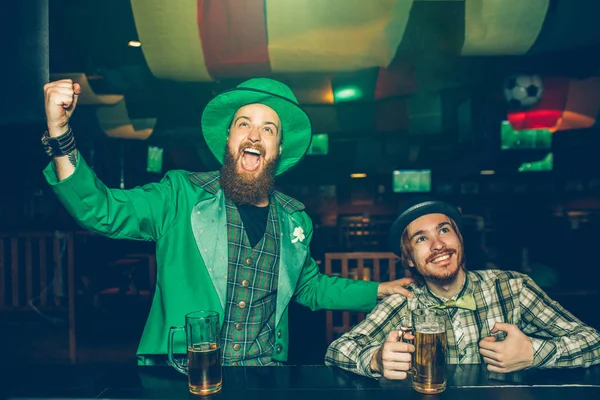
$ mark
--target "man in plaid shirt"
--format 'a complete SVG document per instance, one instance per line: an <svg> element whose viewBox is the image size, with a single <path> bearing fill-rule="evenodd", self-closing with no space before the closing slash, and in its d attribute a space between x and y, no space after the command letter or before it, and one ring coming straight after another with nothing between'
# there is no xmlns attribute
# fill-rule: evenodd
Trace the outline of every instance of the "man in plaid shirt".
<svg viewBox="0 0 600 400"><path fill-rule="evenodd" d="M408 204L391 227L390 243L394 252L401 257L403 264L414 269L417 282L407 287L415 294L411 299L394 295L385 299L359 324L329 345L325 360L327 365L340 367L359 374L376 378L383 376L388 379L405 379L411 366L411 355L415 346L401 341L399 327L403 326L403 319L414 309L436 306L445 308L447 315L446 325L447 337L447 362L451 364L467 364L486 363L488 371L506 373L532 367L544 368L563 367L586 367L600 362L600 336L597 330L587 326L546 295L527 275L518 272L497 270L466 271L463 241L460 231L461 215L457 208L447 203L427 198L419 198ZM472 296L474 304L462 309L463 300ZM449 301L456 307L444 307ZM405 338L410 340L413 336L407 333Z"/></svg>

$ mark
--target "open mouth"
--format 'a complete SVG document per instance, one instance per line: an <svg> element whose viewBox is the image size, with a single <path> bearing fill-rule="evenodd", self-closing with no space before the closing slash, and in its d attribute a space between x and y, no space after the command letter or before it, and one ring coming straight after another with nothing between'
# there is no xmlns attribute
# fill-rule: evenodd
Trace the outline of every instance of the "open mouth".
<svg viewBox="0 0 600 400"><path fill-rule="evenodd" d="M255 171L259 168L262 157L262 155L260 151L256 149L252 148L247 148L242 150L241 164L243 169L250 172Z"/></svg>
<svg viewBox="0 0 600 400"><path fill-rule="evenodd" d="M451 258L453 253L452 252L448 252L436 256L432 259L429 262L433 264L443 264L449 262L449 261Z"/></svg>

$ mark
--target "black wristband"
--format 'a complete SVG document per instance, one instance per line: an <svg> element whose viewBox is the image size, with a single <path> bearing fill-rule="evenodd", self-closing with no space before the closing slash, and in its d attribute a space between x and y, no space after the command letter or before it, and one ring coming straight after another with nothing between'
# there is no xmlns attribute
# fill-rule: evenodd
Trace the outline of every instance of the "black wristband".
<svg viewBox="0 0 600 400"><path fill-rule="evenodd" d="M50 137L48 131L44 132L41 141L44 147L46 154L51 157L62 156L66 155L73 151L76 147L75 139L70 125L67 132L55 138Z"/></svg>

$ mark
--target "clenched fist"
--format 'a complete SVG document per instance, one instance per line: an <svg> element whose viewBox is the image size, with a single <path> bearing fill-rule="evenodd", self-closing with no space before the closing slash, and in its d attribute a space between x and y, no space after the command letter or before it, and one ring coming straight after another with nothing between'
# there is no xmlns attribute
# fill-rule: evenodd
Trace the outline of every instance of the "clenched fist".
<svg viewBox="0 0 600 400"><path fill-rule="evenodd" d="M60 136L68 130L68 122L76 106L78 97L81 92L81 87L78 83L74 83L71 79L66 79L48 83L44 86L45 100L45 108L47 120L49 137L55 137Z"/></svg>

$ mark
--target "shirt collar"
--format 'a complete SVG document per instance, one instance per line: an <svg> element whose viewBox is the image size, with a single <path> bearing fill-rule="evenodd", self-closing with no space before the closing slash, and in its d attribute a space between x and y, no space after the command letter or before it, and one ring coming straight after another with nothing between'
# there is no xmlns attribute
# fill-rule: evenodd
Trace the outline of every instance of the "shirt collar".
<svg viewBox="0 0 600 400"><path fill-rule="evenodd" d="M275 191L272 196L280 205L287 213L291 214L297 211L301 211L305 209L304 204L297 200L291 197L279 192Z"/></svg>
<svg viewBox="0 0 600 400"><path fill-rule="evenodd" d="M221 189L220 180L220 171L214 171L210 172L206 172L202 173L196 172L190 172L188 176L191 182L196 185L202 188L208 192L214 195Z"/></svg>
<svg viewBox="0 0 600 400"><path fill-rule="evenodd" d="M470 277L469 271L465 270L465 279L461 288L457 293L449 299L439 296L433 293L429 288L426 283L416 287L414 292L417 296L421 298L421 302L429 306L429 305L442 304L446 301L450 300L454 300L462 296L467 293L473 293L473 283Z"/></svg>

